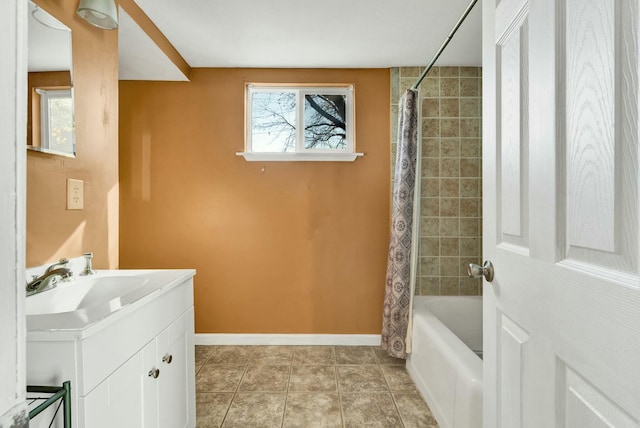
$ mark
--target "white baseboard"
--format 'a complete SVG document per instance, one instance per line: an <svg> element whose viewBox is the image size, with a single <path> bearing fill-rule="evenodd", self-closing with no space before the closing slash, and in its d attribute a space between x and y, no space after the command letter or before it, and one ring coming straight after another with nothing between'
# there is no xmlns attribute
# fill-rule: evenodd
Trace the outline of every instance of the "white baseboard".
<svg viewBox="0 0 640 428"><path fill-rule="evenodd" d="M195 334L195 344L198 345L332 345L355 346L376 346L380 345L381 336L373 334Z"/></svg>

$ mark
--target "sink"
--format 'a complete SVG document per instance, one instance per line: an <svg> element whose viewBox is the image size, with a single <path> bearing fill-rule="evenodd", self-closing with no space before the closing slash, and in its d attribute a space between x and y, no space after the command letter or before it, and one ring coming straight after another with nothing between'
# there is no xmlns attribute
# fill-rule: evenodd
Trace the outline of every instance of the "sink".
<svg viewBox="0 0 640 428"><path fill-rule="evenodd" d="M174 287L194 275L194 270L103 270L87 277L75 276L68 282L61 282L54 288L26 297L27 337L41 337L39 332L45 332L44 338L54 331L61 335L64 330L74 337L74 335L87 336L135 310L146 302L169 291Z"/></svg>
<svg viewBox="0 0 640 428"><path fill-rule="evenodd" d="M51 290L30 296L26 300L26 315L64 313L92 307L96 305L107 304L114 306L121 305L121 298L141 287L147 283L149 279L139 276L106 276L94 278L89 277L62 284Z"/></svg>

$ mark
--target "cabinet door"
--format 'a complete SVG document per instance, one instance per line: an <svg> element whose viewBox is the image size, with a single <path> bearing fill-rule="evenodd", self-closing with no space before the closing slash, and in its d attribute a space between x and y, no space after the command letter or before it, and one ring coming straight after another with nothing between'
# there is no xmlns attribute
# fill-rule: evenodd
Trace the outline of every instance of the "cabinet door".
<svg viewBox="0 0 640 428"><path fill-rule="evenodd" d="M192 426L195 421L190 421L190 379L194 374L190 373L188 357L191 353L187 350L190 343L193 347L190 335L188 317L192 310L185 313L160 333L157 339L160 375L158 379L158 399L159 427L164 428L175 428Z"/></svg>
<svg viewBox="0 0 640 428"><path fill-rule="evenodd" d="M143 352L141 351L133 356L85 397L79 397L78 406L80 426L95 428L111 428L115 427L124 428L136 428L143 427L144 415L143 404L145 400L143 384L147 373L143 373Z"/></svg>
<svg viewBox="0 0 640 428"><path fill-rule="evenodd" d="M158 428L158 391L160 375L165 374L160 371L157 372L157 377L154 376L156 369L160 370L157 359L157 343L155 338L145 346L140 352L142 355L142 364L141 371L143 379L142 382L144 423L138 426L146 428Z"/></svg>

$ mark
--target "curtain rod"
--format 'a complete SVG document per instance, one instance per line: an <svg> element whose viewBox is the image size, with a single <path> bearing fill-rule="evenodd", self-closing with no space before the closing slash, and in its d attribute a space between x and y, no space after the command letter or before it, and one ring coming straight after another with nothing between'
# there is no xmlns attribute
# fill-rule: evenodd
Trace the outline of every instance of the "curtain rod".
<svg viewBox="0 0 640 428"><path fill-rule="evenodd" d="M453 37L456 32L474 7L478 0L471 0L471 1L458 21L442 44L429 64L422 73L416 82L412 87L413 90L417 90L418 87L432 67L444 50Z"/></svg>

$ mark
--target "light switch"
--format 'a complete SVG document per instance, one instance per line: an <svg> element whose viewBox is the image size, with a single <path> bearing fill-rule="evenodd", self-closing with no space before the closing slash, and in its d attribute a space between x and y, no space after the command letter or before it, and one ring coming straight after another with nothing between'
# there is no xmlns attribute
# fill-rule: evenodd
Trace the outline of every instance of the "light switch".
<svg viewBox="0 0 640 428"><path fill-rule="evenodd" d="M83 210L83 180L69 179L67 181L67 210Z"/></svg>

